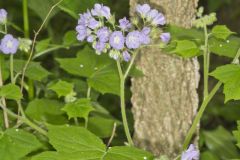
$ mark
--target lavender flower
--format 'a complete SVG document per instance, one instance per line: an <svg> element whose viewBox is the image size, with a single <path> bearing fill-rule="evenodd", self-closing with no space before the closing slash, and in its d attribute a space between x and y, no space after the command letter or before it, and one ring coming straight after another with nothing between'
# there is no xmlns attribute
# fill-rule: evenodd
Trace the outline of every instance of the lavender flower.
<svg viewBox="0 0 240 160"><path fill-rule="evenodd" d="M117 50L120 50L124 48L124 45L125 39L122 32L118 31L116 31L112 33L109 40L111 47L112 47Z"/></svg>
<svg viewBox="0 0 240 160"><path fill-rule="evenodd" d="M150 41L150 35L149 35L151 31L152 30L148 27L144 27L141 32L141 39L140 37L141 43L146 45L150 43L151 39Z"/></svg>
<svg viewBox="0 0 240 160"><path fill-rule="evenodd" d="M7 20L7 13L5 9L0 9L0 24L5 24Z"/></svg>
<svg viewBox="0 0 240 160"><path fill-rule="evenodd" d="M152 24L156 26L159 25L165 25L166 23L166 21L164 15L161 13L159 13L153 18L152 23Z"/></svg>
<svg viewBox="0 0 240 160"><path fill-rule="evenodd" d="M10 34L8 34L4 36L2 40L1 39L0 50L5 54L15 54L17 51L19 45L19 41Z"/></svg>
<svg viewBox="0 0 240 160"><path fill-rule="evenodd" d="M127 52L129 51L125 51L121 54L123 55L123 60L127 62L129 62L131 59L131 55Z"/></svg>
<svg viewBox="0 0 240 160"><path fill-rule="evenodd" d="M99 41L94 44L93 45L94 50L95 49L97 54L99 55L103 52L106 47L106 43L104 43Z"/></svg>
<svg viewBox="0 0 240 160"><path fill-rule="evenodd" d="M90 11L85 12L87 13L81 14L80 15L80 19L78 20L78 24L83 26L88 27L92 29L94 29L100 26L100 22L98 21L93 17L92 16L90 12Z"/></svg>
<svg viewBox="0 0 240 160"><path fill-rule="evenodd" d="M95 39L93 35L89 35L87 38L87 42L91 43L94 42Z"/></svg>
<svg viewBox="0 0 240 160"><path fill-rule="evenodd" d="M148 15L147 14L151 9L149 5L147 4L139 5L139 3L136 7L136 11L144 18Z"/></svg>
<svg viewBox="0 0 240 160"><path fill-rule="evenodd" d="M92 17L93 18L90 18L88 23L88 27L92 29L95 29L100 26L100 22L96 20L96 19Z"/></svg>
<svg viewBox="0 0 240 160"><path fill-rule="evenodd" d="M160 37L161 39L164 43L168 43L170 41L171 37L170 33L166 32L167 33L162 33Z"/></svg>
<svg viewBox="0 0 240 160"><path fill-rule="evenodd" d="M108 28L107 27L104 27L100 28L97 32L97 36L99 39L99 41L103 42L107 42L109 40L110 32Z"/></svg>
<svg viewBox="0 0 240 160"><path fill-rule="evenodd" d="M119 20L120 28L125 31L126 30L130 29L132 26L132 25L129 21L129 19L128 21L126 17L124 17L124 18Z"/></svg>
<svg viewBox="0 0 240 160"><path fill-rule="evenodd" d="M77 39L80 41L86 40L84 39L88 36L88 32L89 32L87 28L86 27L82 25L78 25L76 28L76 30L78 34L77 35Z"/></svg>
<svg viewBox="0 0 240 160"><path fill-rule="evenodd" d="M94 7L95 8L91 10L91 12L93 16L97 16L104 17L108 19L111 17L110 8L106 6L103 6L103 4L95 4Z"/></svg>
<svg viewBox="0 0 240 160"><path fill-rule="evenodd" d="M148 12L146 17L148 21L152 21L159 13L156 9L153 9Z"/></svg>
<svg viewBox="0 0 240 160"><path fill-rule="evenodd" d="M184 152L182 153L181 160L199 160L199 156L200 154L198 150L197 150L193 144L191 144L188 149Z"/></svg>
<svg viewBox="0 0 240 160"><path fill-rule="evenodd" d="M136 49L140 47L142 41L141 37L142 39L142 36L140 32L138 31L135 31L131 32L127 35L126 40L126 46L130 49Z"/></svg>

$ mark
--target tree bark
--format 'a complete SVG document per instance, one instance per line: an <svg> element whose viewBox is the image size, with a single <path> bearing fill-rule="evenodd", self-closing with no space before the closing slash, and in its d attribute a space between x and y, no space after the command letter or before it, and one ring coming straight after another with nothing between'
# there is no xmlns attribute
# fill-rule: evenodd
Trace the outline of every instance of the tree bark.
<svg viewBox="0 0 240 160"><path fill-rule="evenodd" d="M176 56L162 53L159 49L148 48L140 51L140 55L137 60L137 66L144 72L144 77L132 79L132 97L133 111L135 123L134 126L135 130L134 137L135 144L142 148L151 151L157 155L167 155L172 158L178 155L181 151L183 142L187 132L191 125L198 108L198 100L197 89L199 81L199 65L196 59L190 59L186 60ZM169 23L189 28L191 25L191 21L195 18L195 14L198 0L130 0L131 11L131 15L135 15L133 12L137 3L148 3L154 8L158 9L166 15L168 23Z"/></svg>

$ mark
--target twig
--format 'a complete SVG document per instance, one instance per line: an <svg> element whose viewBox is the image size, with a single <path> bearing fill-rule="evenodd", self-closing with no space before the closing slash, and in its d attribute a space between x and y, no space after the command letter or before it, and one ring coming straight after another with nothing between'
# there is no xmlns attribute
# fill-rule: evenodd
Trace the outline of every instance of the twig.
<svg viewBox="0 0 240 160"><path fill-rule="evenodd" d="M64 0L60 0L59 2L52 6L48 13L43 22L37 31L38 32L35 32L32 45L30 54L28 59L23 69L21 81L21 91L23 91L24 78L25 74L25 73L30 62L32 58L35 47L37 37L43 28L50 15L54 9L55 8Z"/></svg>
<svg viewBox="0 0 240 160"><path fill-rule="evenodd" d="M109 147L115 135L116 131L117 123L115 121L113 128L112 133L107 145L107 149Z"/></svg>

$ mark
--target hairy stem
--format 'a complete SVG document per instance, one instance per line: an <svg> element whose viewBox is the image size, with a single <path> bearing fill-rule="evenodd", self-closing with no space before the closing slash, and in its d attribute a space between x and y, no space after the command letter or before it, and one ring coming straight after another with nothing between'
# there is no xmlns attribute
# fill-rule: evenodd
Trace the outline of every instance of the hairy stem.
<svg viewBox="0 0 240 160"><path fill-rule="evenodd" d="M221 87L222 83L223 82L218 82L212 90L208 95L209 96L206 96L202 103L198 112L190 129L185 139L183 146L183 150L186 150L187 149L194 134L203 114L208 104L219 89ZM237 53L235 57L232 62L234 64L238 63L240 55L240 48L239 48Z"/></svg>
<svg viewBox="0 0 240 160"><path fill-rule="evenodd" d="M205 26L204 29L205 40L204 51L203 55L204 61L203 65L204 63L204 95L203 93L204 100L208 95L208 87L209 71L210 55L208 48L208 40L209 36L208 38L207 26Z"/></svg>
<svg viewBox="0 0 240 160"><path fill-rule="evenodd" d="M125 98L125 80L121 65L119 60L118 59L117 64L120 80L120 98L121 112L122 118L124 129L129 145L132 146L134 145L133 140L132 140L128 125L126 113Z"/></svg>

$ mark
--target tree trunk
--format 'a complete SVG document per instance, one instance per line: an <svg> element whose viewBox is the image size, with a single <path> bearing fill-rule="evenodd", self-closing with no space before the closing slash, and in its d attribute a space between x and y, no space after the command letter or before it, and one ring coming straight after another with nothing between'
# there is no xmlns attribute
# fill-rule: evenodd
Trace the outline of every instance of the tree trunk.
<svg viewBox="0 0 240 160"><path fill-rule="evenodd" d="M187 132L191 125L198 108L198 99L197 90L199 79L199 67L197 59L193 59L185 60L176 56L164 54L158 49L150 48L142 50L137 60L137 67L142 70L145 76L140 78L132 78L132 97L133 111L135 122L134 126L135 130L134 137L135 144L142 148L149 150L158 155L168 155L171 159L181 152L182 145ZM174 24L185 27L191 27L191 21L195 18L195 14L198 0L130 0L131 14L132 16L137 3L149 3L152 7L160 10L166 15L168 23Z"/></svg>

